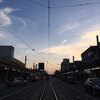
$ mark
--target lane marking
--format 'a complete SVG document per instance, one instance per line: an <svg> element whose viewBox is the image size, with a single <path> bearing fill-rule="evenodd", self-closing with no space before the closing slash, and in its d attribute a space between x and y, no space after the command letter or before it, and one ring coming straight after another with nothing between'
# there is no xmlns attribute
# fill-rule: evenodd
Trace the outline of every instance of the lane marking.
<svg viewBox="0 0 100 100"><path fill-rule="evenodd" d="M13 95L24 90L29 87L33 86L35 84L31 84L33 85L30 85L24 88L20 89L19 90L8 94L0 98L0 100L4 99L5 98Z"/></svg>
<svg viewBox="0 0 100 100"><path fill-rule="evenodd" d="M63 82L64 86L68 87L68 88L73 90L74 91L75 91L83 95L92 100L96 100L96 98L92 97L85 93L81 91L80 90L70 86L70 85L64 83Z"/></svg>
<svg viewBox="0 0 100 100"><path fill-rule="evenodd" d="M45 84L42 92L42 93L40 97L40 100L42 100L45 90L46 86L45 88Z"/></svg>
<svg viewBox="0 0 100 100"><path fill-rule="evenodd" d="M83 92L79 90L69 86L66 87L68 87L74 91L75 91L91 99L92 100L96 100L96 99L92 97L87 94L86 94ZM68 85L68 84L67 83L67 85Z"/></svg>
<svg viewBox="0 0 100 100"><path fill-rule="evenodd" d="M58 100L58 98L54 89L50 81L49 83L52 89L55 96L55 99Z"/></svg>
<svg viewBox="0 0 100 100"><path fill-rule="evenodd" d="M4 99L5 98L13 95L27 88L27 87L24 88L19 90L12 93L8 94L7 95L0 98L0 100Z"/></svg>

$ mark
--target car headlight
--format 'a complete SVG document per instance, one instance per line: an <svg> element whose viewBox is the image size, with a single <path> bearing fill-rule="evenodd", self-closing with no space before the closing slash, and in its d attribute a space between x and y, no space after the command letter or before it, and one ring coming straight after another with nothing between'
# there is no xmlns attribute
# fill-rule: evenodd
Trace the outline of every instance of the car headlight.
<svg viewBox="0 0 100 100"><path fill-rule="evenodd" d="M23 81L26 83L26 80Z"/></svg>

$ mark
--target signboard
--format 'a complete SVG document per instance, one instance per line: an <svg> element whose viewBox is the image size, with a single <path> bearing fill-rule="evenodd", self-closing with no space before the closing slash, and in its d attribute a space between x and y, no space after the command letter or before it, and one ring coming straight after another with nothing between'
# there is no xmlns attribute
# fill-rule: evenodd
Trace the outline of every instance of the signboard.
<svg viewBox="0 0 100 100"><path fill-rule="evenodd" d="M44 63L39 63L39 70L44 70Z"/></svg>

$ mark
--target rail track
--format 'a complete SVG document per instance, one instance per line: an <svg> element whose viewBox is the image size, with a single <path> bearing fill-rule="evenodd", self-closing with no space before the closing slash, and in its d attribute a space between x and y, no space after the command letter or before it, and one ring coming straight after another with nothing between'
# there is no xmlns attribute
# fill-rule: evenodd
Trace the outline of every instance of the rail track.
<svg viewBox="0 0 100 100"><path fill-rule="evenodd" d="M49 83L45 83L43 89L41 93L40 98L39 100L50 100L48 99L53 100L60 100L58 98L55 90L54 87L53 87L51 82L47 82ZM51 93L51 91L52 91L52 92Z"/></svg>

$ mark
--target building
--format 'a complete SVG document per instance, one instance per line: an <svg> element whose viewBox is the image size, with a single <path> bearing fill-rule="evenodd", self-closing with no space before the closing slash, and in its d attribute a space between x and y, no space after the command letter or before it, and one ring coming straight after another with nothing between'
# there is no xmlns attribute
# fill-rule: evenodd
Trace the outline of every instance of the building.
<svg viewBox="0 0 100 100"><path fill-rule="evenodd" d="M63 62L61 64L61 72L65 72L65 71L69 70L70 66L70 64L69 59L65 59L67 58L63 59Z"/></svg>
<svg viewBox="0 0 100 100"><path fill-rule="evenodd" d="M81 54L82 60L83 61L89 61L95 59L99 58L98 57L98 46L91 46Z"/></svg>
<svg viewBox="0 0 100 100"><path fill-rule="evenodd" d="M10 46L0 46L0 57L5 58L14 58L14 47Z"/></svg>
<svg viewBox="0 0 100 100"><path fill-rule="evenodd" d="M81 54L82 60L80 66L80 68L78 68L78 75L80 78L80 80L84 82L88 77L99 77L100 79L100 43L97 35L97 45L93 46L91 46L87 49Z"/></svg>
<svg viewBox="0 0 100 100"><path fill-rule="evenodd" d="M97 35L97 45L95 46L91 46L87 49L81 54L82 60L82 62L84 62L86 66L100 66L100 43Z"/></svg>
<svg viewBox="0 0 100 100"><path fill-rule="evenodd" d="M84 51L81 55L82 59L81 61L74 61L74 57L73 59L73 63L71 65L71 62L69 67L68 64L69 62L68 61L64 63L64 60L61 64L61 72L62 70L61 76L65 77L68 76L73 76L75 78L76 82L85 82L86 79L90 77L96 77L100 78L100 43L97 35L97 45L93 46L91 46Z"/></svg>
<svg viewBox="0 0 100 100"><path fill-rule="evenodd" d="M0 84L4 84L6 82L12 77L17 76L15 77L20 77L27 78L30 74L32 71L30 69L26 68L24 63L14 58L14 47L10 46L0 46Z"/></svg>

